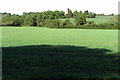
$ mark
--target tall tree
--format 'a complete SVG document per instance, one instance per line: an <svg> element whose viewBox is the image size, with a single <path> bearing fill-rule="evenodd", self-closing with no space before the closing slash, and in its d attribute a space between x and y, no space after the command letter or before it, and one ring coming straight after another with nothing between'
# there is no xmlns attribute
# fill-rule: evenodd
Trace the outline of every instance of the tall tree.
<svg viewBox="0 0 120 80"><path fill-rule="evenodd" d="M67 8L68 12L67 16L68 18L73 17L73 15L72 11L68 8L68 10Z"/></svg>

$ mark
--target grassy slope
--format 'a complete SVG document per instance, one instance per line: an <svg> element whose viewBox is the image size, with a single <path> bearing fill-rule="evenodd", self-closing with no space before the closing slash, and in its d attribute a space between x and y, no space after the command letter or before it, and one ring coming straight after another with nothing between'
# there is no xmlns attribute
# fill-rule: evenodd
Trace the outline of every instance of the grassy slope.
<svg viewBox="0 0 120 80"><path fill-rule="evenodd" d="M11 28L5 27L7 28L3 28L3 47L4 45L3 52L3 57L2 55L3 61L3 80L34 80L45 79L49 80L49 78L76 78L74 80L76 79L81 80L83 80L79 78L111 78L120 77L117 71L119 70L118 65L118 64L120 60L116 56L118 55L116 54L105 54L111 52L111 50L117 50L117 30L97 30L67 29L61 29L35 28L31 27L17 28ZM75 46L70 46L70 45L74 45ZM104 48L105 49L100 49L100 48ZM17 46L19 47L14 47Z"/></svg>
<svg viewBox="0 0 120 80"><path fill-rule="evenodd" d="M2 29L3 33L3 45L4 47L15 46L33 45L39 45L43 44L54 45L70 45L81 46L85 46L95 48L103 48L110 49L116 51L117 51L117 47L118 41L117 43L118 37L118 33L117 35L118 31L116 30L97 30L93 29L95 30L90 29L92 30L86 29L59 29L37 28L32 27L30 28L31 27L17 28L18 27L14 28L15 27L9 28L7 27Z"/></svg>

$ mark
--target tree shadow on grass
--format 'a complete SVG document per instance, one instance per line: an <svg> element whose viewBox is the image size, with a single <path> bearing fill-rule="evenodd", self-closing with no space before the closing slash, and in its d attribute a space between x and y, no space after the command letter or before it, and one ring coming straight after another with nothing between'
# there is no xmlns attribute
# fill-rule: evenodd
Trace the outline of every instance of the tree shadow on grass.
<svg viewBox="0 0 120 80"><path fill-rule="evenodd" d="M38 45L36 46L31 46L13 47L3 47L3 57L2 55L3 61L3 80L27 80L25 79L32 80L36 80L40 79L41 80L57 79L76 79L80 80L90 78L102 79L106 78L110 79L115 78L119 79L120 75L119 74L119 67L118 63L120 62L119 55L117 54L106 54L107 52L111 52L111 51L106 49L90 48L85 47L67 46L63 45L63 46L59 45L55 46L53 45Z"/></svg>

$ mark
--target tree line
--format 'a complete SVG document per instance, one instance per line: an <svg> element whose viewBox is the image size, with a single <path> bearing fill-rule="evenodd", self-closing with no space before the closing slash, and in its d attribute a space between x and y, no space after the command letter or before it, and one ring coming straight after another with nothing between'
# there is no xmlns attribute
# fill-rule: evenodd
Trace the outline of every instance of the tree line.
<svg viewBox="0 0 120 80"><path fill-rule="evenodd" d="M58 28L118 28L118 26L113 23L97 24L96 24L92 21L86 21L86 18L95 18L97 14L90 12L87 10L83 12L81 11L76 11L72 12L71 9L68 8L67 10L67 14L66 15L64 11L57 11L59 10L54 11L50 11L50 10L42 12L32 12L26 13L28 12L23 12L23 14L21 15L6 13L1 13L2 15L2 23L0 23L0 26L21 26L19 27L26 26L42 27ZM70 22L69 18L74 18L75 20L74 22L76 23L74 24ZM60 19L62 19L67 19L64 21Z"/></svg>

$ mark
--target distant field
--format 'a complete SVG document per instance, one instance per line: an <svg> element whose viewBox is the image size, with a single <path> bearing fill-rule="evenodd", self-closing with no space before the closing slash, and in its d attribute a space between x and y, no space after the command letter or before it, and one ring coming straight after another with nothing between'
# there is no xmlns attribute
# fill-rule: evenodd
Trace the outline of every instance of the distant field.
<svg viewBox="0 0 120 80"><path fill-rule="evenodd" d="M85 20L89 21L93 21L97 24L110 22L109 21L109 19L113 16L96 16L96 18L88 18ZM74 20L76 19L73 18L71 18L69 19L71 23L75 24ZM65 21L67 19L61 19L59 20Z"/></svg>
<svg viewBox="0 0 120 80"><path fill-rule="evenodd" d="M2 80L48 80L52 78L53 79L60 80L67 79L86 80L85 78L101 79L112 78L111 80L114 78L119 78L120 80L120 76L118 71L120 70L119 65L120 58L118 58L120 54L117 54L118 48L118 31L116 30L110 30L80 29L51 29L47 28L27 27L20 28L16 27L6 27L2 28L2 40L3 46L2 51L3 49L2 56L2 73Z"/></svg>
<svg viewBox="0 0 120 80"><path fill-rule="evenodd" d="M113 16L96 16L96 18L87 18L87 21L93 21L97 24L110 22L109 21L109 19Z"/></svg>

